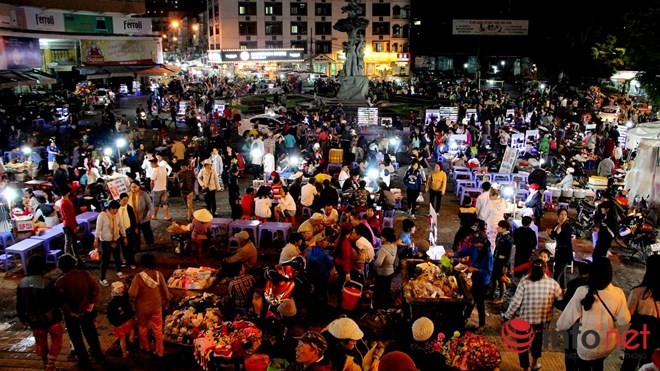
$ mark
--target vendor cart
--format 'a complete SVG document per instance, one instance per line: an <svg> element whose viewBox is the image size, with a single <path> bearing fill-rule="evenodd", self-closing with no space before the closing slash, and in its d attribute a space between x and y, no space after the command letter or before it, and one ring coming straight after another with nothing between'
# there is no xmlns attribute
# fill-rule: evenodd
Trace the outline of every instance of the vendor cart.
<svg viewBox="0 0 660 371"><path fill-rule="evenodd" d="M405 259L401 261L402 267L403 289L405 303L404 308L405 315L408 320L414 320L420 317L425 316L431 319L439 330L445 333L452 333L455 331L463 332L465 329L466 319L465 310L473 306L473 299L469 288L467 276L463 273L452 270L448 275L455 277L457 284L457 297L437 297L433 298L417 297L408 283L412 279L416 276L416 268L418 264L427 263L439 265L437 261L418 259Z"/></svg>

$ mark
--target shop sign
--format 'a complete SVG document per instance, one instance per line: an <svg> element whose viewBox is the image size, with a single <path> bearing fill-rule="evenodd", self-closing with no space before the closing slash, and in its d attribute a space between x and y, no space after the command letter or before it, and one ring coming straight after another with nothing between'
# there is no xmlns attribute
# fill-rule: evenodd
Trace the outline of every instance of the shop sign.
<svg viewBox="0 0 660 371"><path fill-rule="evenodd" d="M0 36L0 70L15 70L22 69L41 68L42 64L42 56L38 38L34 38L7 36Z"/></svg>
<svg viewBox="0 0 660 371"><path fill-rule="evenodd" d="M409 62L410 60L410 54L408 53L397 53L397 62Z"/></svg>
<svg viewBox="0 0 660 371"><path fill-rule="evenodd" d="M222 55L220 51L214 50L213 51L209 51L207 52L208 56L208 61L211 63L221 63L222 61Z"/></svg>
<svg viewBox="0 0 660 371"><path fill-rule="evenodd" d="M64 13L65 29L66 32L86 33L99 34L113 34L113 18L110 16L103 16L79 14Z"/></svg>
<svg viewBox="0 0 660 371"><path fill-rule="evenodd" d="M159 59L160 39L81 39L81 48L82 60L85 65L148 65L156 63L163 63Z"/></svg>
<svg viewBox="0 0 660 371"><path fill-rule="evenodd" d="M504 174L511 174L516 163L518 153L518 149L516 149L511 147L507 147L503 158L500 166L499 173Z"/></svg>
<svg viewBox="0 0 660 371"><path fill-rule="evenodd" d="M149 18L137 18L123 17L113 16L113 28L115 34L142 35L152 35L152 20Z"/></svg>
<svg viewBox="0 0 660 371"><path fill-rule="evenodd" d="M482 20L472 19L468 20L462 19L454 19L452 22L452 35L472 35L491 36L495 35L510 36L527 36L528 34L529 20Z"/></svg>
<svg viewBox="0 0 660 371"><path fill-rule="evenodd" d="M244 50L221 50L221 61L225 63L242 62L258 62L281 61L302 61L303 59L304 49L248 49Z"/></svg>
<svg viewBox="0 0 660 371"><path fill-rule="evenodd" d="M12 16L12 24L16 27L31 30L35 30L57 32L64 32L65 30L63 13L53 12L40 9L38 8L25 7L21 8L17 8Z"/></svg>

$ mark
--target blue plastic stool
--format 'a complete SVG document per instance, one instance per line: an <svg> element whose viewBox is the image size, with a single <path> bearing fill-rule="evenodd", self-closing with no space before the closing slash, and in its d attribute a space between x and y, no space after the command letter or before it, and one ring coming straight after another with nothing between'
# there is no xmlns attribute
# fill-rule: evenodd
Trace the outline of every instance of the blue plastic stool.
<svg viewBox="0 0 660 371"><path fill-rule="evenodd" d="M0 238L2 241L3 248L7 248L8 244L8 240L11 239L13 245L15 243L15 239L12 232L2 232L4 233L0 233Z"/></svg>

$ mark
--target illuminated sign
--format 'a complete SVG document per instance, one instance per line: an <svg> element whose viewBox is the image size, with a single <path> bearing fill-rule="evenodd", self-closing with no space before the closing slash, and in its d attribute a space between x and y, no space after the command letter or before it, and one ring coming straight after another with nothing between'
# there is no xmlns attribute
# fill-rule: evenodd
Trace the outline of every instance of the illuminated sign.
<svg viewBox="0 0 660 371"><path fill-rule="evenodd" d="M244 50L223 50L219 52L220 56L220 63L249 62L264 62L287 61L304 61L304 49L246 49ZM214 56L213 60L217 62L217 56ZM218 53L216 50L214 54Z"/></svg>
<svg viewBox="0 0 660 371"><path fill-rule="evenodd" d="M397 62L410 62L410 54L408 53L397 53Z"/></svg>

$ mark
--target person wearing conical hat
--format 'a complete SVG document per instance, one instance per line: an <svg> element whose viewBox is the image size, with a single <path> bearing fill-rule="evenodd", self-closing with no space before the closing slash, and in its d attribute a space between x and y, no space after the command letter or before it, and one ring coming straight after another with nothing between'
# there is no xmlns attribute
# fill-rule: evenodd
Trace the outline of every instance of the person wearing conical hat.
<svg viewBox="0 0 660 371"><path fill-rule="evenodd" d="M208 242L210 231L211 233L211 223L213 216L209 210L205 209L198 209L193 214L193 222L189 226L189 230L192 232L191 237L191 245L196 246L199 257L202 257L203 250Z"/></svg>

